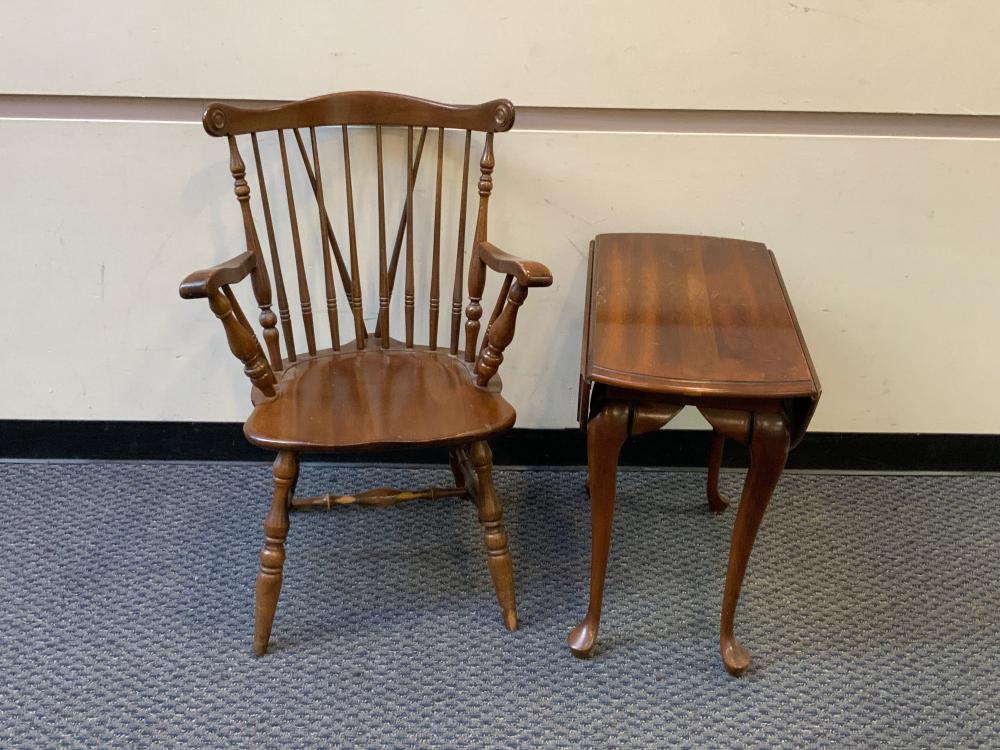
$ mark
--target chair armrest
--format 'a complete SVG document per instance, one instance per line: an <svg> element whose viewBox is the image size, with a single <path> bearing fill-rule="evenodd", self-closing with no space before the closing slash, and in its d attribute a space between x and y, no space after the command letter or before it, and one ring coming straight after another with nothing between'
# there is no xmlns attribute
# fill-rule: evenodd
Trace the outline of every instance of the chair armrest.
<svg viewBox="0 0 1000 750"><path fill-rule="evenodd" d="M251 253L245 252L233 258L210 268L193 272L182 281L179 290L180 296L185 299L205 298L210 296L221 287L238 282L245 278L256 267L256 257Z"/></svg>
<svg viewBox="0 0 1000 750"><path fill-rule="evenodd" d="M223 325L231 351L244 365L244 371L255 387L266 399L276 396L276 379L273 371L265 356L258 340L242 311L230 285L240 281L252 272L256 266L256 256L247 252L213 267L192 273L183 280L179 289L180 296L185 299L207 298L210 308Z"/></svg>
<svg viewBox="0 0 1000 750"><path fill-rule="evenodd" d="M542 263L522 259L509 254L500 249L491 243L483 241L479 243L478 250L481 260L490 268L500 273L512 275L522 287L546 287L552 285L552 275L548 268Z"/></svg>

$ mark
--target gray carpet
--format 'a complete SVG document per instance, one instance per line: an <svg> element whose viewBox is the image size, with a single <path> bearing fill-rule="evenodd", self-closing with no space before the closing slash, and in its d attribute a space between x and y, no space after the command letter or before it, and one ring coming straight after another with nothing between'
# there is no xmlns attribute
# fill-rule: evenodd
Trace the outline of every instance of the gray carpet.
<svg viewBox="0 0 1000 750"><path fill-rule="evenodd" d="M717 622L732 510L718 518L705 511L702 473L625 471L619 475L619 503L599 654L588 662L572 658L563 640L585 608L589 551L589 513L579 471L498 471L517 574L521 630L510 635L501 627L473 509L458 501L295 515L270 656L251 657L252 596L261 521L269 494L269 466L247 464L0 464L0 528L5 569L0 588L0 747L780 747L968 747L1000 745L996 628L1000 593L1000 477L785 475L760 533L736 627L756 661L742 680L725 674L717 653ZM370 468L305 465L299 493L447 482L448 469ZM729 473L722 481L731 494L741 477Z"/></svg>

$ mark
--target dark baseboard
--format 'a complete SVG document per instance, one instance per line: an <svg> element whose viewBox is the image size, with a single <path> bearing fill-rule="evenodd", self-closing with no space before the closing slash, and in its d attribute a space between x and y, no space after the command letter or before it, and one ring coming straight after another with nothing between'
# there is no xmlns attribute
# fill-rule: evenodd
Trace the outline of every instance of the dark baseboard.
<svg viewBox="0 0 1000 750"><path fill-rule="evenodd" d="M167 460L271 460L273 453L255 448L245 441L238 423L19 420L0 420L0 459ZM822 470L921 471L1000 471L1000 435L861 433L812 432L790 456L787 468ZM490 441L496 464L538 466L583 466L587 460L583 432L573 429L514 429ZM710 433L692 430L664 430L630 440L622 452L621 464L634 466L705 467ZM442 448L345 455L309 454L307 460L350 462L445 463L446 459ZM746 465L747 453L744 447L728 442L725 465L737 467Z"/></svg>

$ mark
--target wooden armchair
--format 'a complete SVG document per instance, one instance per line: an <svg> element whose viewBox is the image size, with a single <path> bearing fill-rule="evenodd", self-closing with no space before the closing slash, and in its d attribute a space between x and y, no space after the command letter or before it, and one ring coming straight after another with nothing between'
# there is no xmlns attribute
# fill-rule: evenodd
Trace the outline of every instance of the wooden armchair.
<svg viewBox="0 0 1000 750"><path fill-rule="evenodd" d="M487 241L487 217L494 165L493 134L511 129L515 110L507 99L474 106L452 106L389 93L350 91L263 109L210 104L203 118L208 134L227 138L232 175L245 229L246 251L225 263L188 275L179 288L183 299L205 298L225 329L229 344L251 382L252 412L243 429L249 442L276 451L273 498L264 522L264 540L256 586L254 654L266 653L280 589L290 511L349 505L386 506L413 499L466 498L475 503L484 532L488 563L506 627L517 629L511 555L491 474L491 452L486 439L513 426L516 412L501 396L497 373L514 333L516 317L529 288L552 284L547 267L509 255ZM446 446L456 486L409 491L384 488L353 495L294 496L302 451L353 452L416 446ZM355 126L374 127L378 236L378 316L371 332L364 319L353 182L350 137ZM414 188L428 131L437 147L431 250L427 345L415 345L415 275ZM439 349L443 166L447 130L464 131L464 156L459 201L449 346ZM327 209L316 129L339 125L347 231L347 259ZM393 244L388 245L383 129L405 129L405 197ZM473 132L485 133L480 165L478 213L470 250L464 345L460 342L469 168ZM313 311L297 202L318 219L325 312ZM288 292L279 259L288 234L307 350L297 350ZM249 135L269 253L262 251L237 136ZM248 277L259 311L263 348L230 287ZM390 329L390 307L401 259L404 271L404 341L395 340ZM488 268L504 277L480 343L482 306ZM284 188L288 233L280 231L268 195L268 178ZM269 175L261 161L267 137L280 154L280 165ZM353 330L353 341L341 342L341 316ZM329 348L320 349L319 337L328 332ZM277 314L272 309L272 288L277 298ZM341 291L347 307L337 307Z"/></svg>

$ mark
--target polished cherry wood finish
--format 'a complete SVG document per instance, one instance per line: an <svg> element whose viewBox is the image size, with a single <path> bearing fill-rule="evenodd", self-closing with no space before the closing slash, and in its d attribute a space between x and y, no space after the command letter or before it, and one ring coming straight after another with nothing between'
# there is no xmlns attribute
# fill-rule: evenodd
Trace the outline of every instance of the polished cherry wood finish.
<svg viewBox="0 0 1000 750"><path fill-rule="evenodd" d="M249 442L278 452L273 468L274 492L266 518L256 590L254 653L266 653L281 585L290 511L357 505L380 507L413 500L468 499L475 505L482 525L488 565L506 627L517 628L512 563L500 500L492 483L492 456L486 439L513 426L516 412L502 397L498 370L514 334L516 318L530 288L551 285L551 275L543 265L511 256L487 241L488 201L493 188L494 134L511 129L515 112L509 100L497 100L474 106L452 106L385 92L350 92L265 108L210 104L203 119L208 134L227 138L230 171L243 223L247 251L226 262L188 276L179 287L182 298L207 298L250 382L254 409L243 429ZM301 453L376 450L417 446L447 447L456 486L412 490L381 488L351 495L331 493L303 499L294 496ZM428 131L435 146L434 212L426 221L433 226L427 345L415 344L415 255L422 250L415 235L414 189ZM444 154L447 129L464 130L464 154L448 347L438 341L442 280L453 273L442 274ZM383 131L393 126L406 129L405 197L391 246L387 220ZM316 129L332 125L341 142L346 237L337 238L327 195ZM354 177L362 167L375 170L377 178L378 248L362 248L356 220ZM295 284L306 341L305 352L296 348L289 295L278 249L287 239L277 236L272 211L288 211ZM299 224L309 216L319 223L323 311L314 311L307 273L309 251ZM374 332L367 331L363 311L360 253L378 252L378 316ZM466 248L466 210L473 131L485 134L477 189L480 197L474 237ZM350 127L373 126L376 139L376 163L362 166L352 155ZM238 136L250 138L267 248L263 248ZM487 268L503 275L500 291L481 342L479 321ZM263 346L230 287L248 277L258 309ZM389 311L402 262L405 331L392 335ZM279 146L280 166L268 170L261 157L264 137ZM460 342L464 265L468 256L468 302L464 343ZM309 178L306 195L295 195L295 171ZM338 313L349 310L351 325L342 332ZM285 200L271 200L284 190ZM326 334L328 349L319 341Z"/></svg>
<svg viewBox="0 0 1000 750"><path fill-rule="evenodd" d="M588 380L656 393L697 396L808 397L815 393L815 384L770 252L763 244L718 238L651 235L601 235L594 251L592 299L602 302L591 320L584 373Z"/></svg>
<svg viewBox="0 0 1000 750"><path fill-rule="evenodd" d="M251 443L278 451L293 444L300 451L334 451L423 447L481 440L512 427L516 418L514 410L499 394L499 384L489 388L476 388L465 364L443 351L430 352L426 347L411 349L396 341L393 349L381 350L374 339L366 351L303 359L281 372L276 398L260 400L243 429Z"/></svg>
<svg viewBox="0 0 1000 750"><path fill-rule="evenodd" d="M713 428L707 486L710 511L723 512L729 503L719 492L718 481L725 439L732 439L750 446L750 466L735 520L720 621L720 652L728 672L740 675L750 664L750 655L734 636L734 616L750 553L765 510L785 464L788 452L803 436L820 396L820 386L772 253L763 244L714 237L656 234L610 234L598 236L591 245L580 386L579 417L587 431L590 497L592 505L592 557L589 607L585 616L567 638L575 655L589 656L597 639L611 534L618 456L626 438L661 428L686 405L696 406Z"/></svg>

